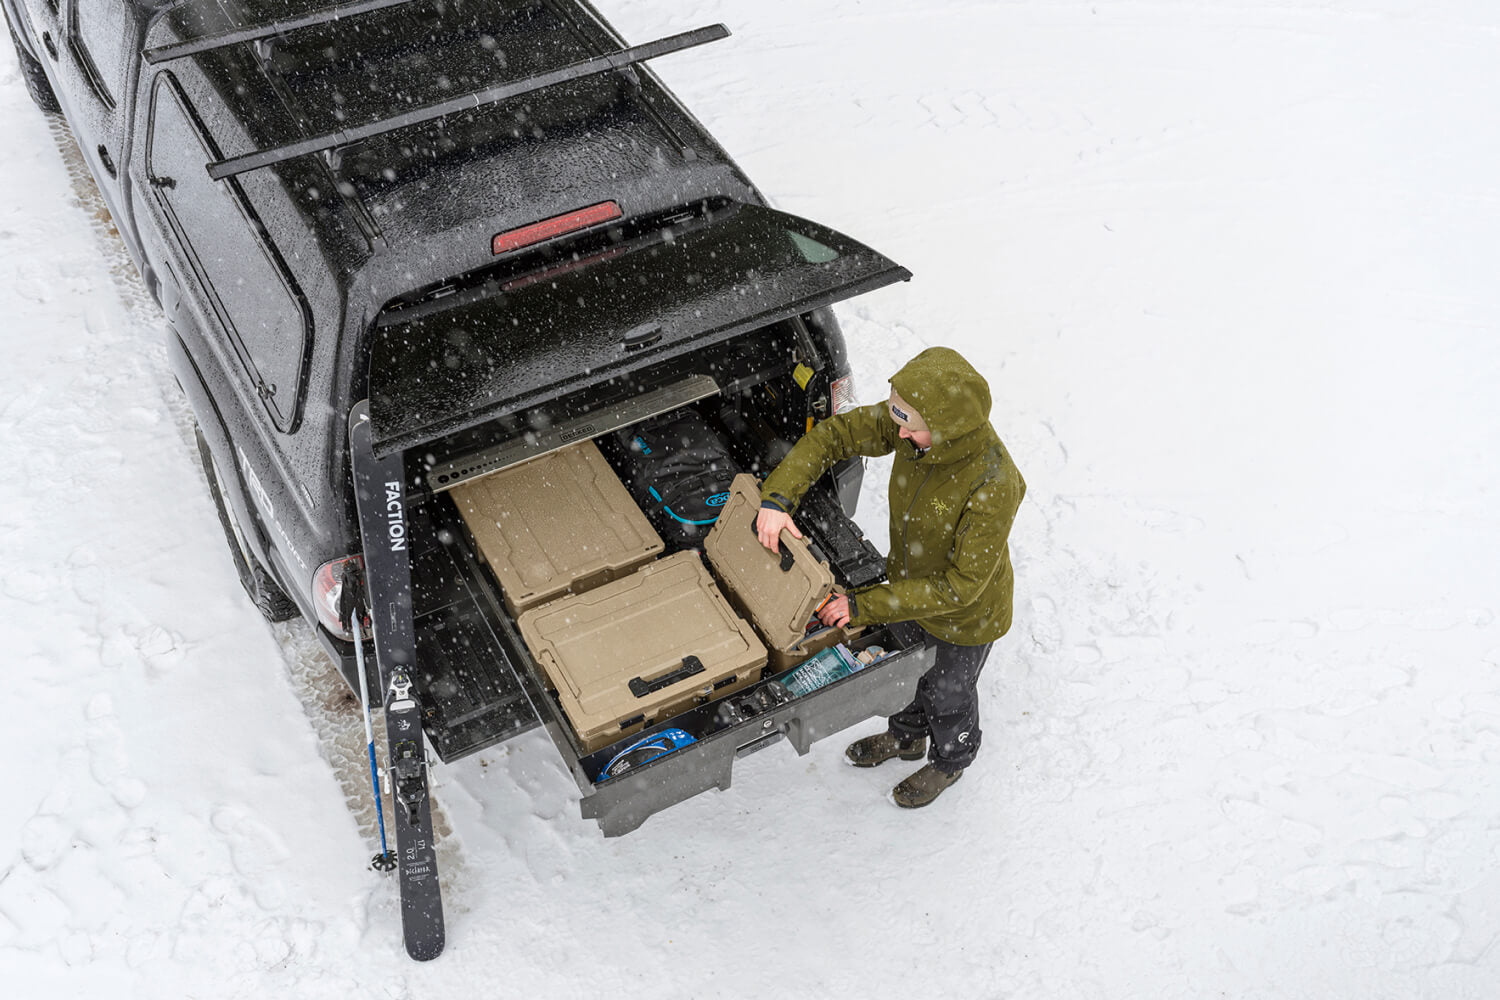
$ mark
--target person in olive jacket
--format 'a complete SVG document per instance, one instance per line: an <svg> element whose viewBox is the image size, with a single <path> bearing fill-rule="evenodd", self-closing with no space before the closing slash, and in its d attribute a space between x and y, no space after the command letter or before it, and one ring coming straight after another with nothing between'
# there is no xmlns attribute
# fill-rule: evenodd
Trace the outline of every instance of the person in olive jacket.
<svg viewBox="0 0 1500 1000"><path fill-rule="evenodd" d="M1012 622L1013 574L1007 538L1026 487L1020 473L989 422L991 395L985 379L955 350L939 347L925 350L892 377L890 400L841 413L812 427L764 482L756 528L761 542L774 550L781 529L802 537L791 518L806 490L835 463L850 457L895 454L889 485L890 546L886 581L833 599L818 613L824 624L863 626L889 623L904 643L923 641L936 648L935 665L921 678L914 702L888 720L888 732L854 742L845 753L855 766L873 767L895 757L929 762L894 788L896 804L914 808L930 803L972 764L980 745L977 680L993 643L1007 632Z"/></svg>

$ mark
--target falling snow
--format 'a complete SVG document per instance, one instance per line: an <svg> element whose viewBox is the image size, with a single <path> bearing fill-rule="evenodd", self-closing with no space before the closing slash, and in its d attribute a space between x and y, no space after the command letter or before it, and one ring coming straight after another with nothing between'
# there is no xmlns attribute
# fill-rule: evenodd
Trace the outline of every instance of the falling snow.
<svg viewBox="0 0 1500 1000"><path fill-rule="evenodd" d="M916 279L841 307L862 402L884 397L886 377L926 345L956 346L991 379L997 427L1030 484L1014 533L1017 618L981 677L984 753L934 806L907 813L886 799L906 765L847 769L841 746L878 722L821 743L805 759L780 746L738 762L731 790L708 792L608 842L578 816L577 789L542 731L435 771L450 944L443 959L418 967L401 954L394 884L362 867L375 846L359 716L305 627L267 627L238 588L164 351L165 323L140 286L66 132L31 107L10 50L0 54L0 335L6 364L0 411L0 629L12 733L0 807L0 975L16 997L875 996L886 995L1171 1000L1489 1000L1500 980L1500 645L1496 501L1500 496L1500 254L1500 11L1484 0L965 2L599 3L632 41L724 20L734 37L657 69L779 207L846 231L912 269ZM883 546L887 512L878 488L865 492L859 519Z"/></svg>

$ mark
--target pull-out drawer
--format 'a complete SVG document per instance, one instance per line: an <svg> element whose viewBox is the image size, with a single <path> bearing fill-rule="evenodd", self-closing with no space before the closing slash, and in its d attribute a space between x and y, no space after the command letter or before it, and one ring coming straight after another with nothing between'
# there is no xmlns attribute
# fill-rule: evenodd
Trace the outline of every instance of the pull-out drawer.
<svg viewBox="0 0 1500 1000"><path fill-rule="evenodd" d="M462 573L474 590L498 645L486 653L501 658L510 666L580 788L582 817L595 820L606 837L630 833L653 814L713 788L729 789L735 760L784 741L799 754L806 754L814 743L871 718L894 714L913 700L918 680L933 664L934 652L923 645L903 647L885 627L866 631L848 645L855 650L881 645L889 655L862 669L814 691L725 725L719 710L725 701L742 702L773 681L774 676L655 724L613 745L591 752L578 741L546 679L505 610L497 587L481 568L469 545L453 544L445 548L463 565ZM696 737L693 743L601 781L596 780L614 755L631 742L673 727L683 729ZM455 539L463 535L462 523L450 505L438 504L434 513L449 512L442 526Z"/></svg>
<svg viewBox="0 0 1500 1000"><path fill-rule="evenodd" d="M632 740L672 727L705 734L691 744L597 783L594 778L629 740L582 757L559 713L544 711L544 723L582 790L581 815L597 821L605 837L630 833L653 814L712 788L729 789L735 760L784 741L800 755L806 754L814 743L875 716L893 715L912 701L919 678L932 666L934 652L921 644L896 651L859 671L817 690L723 728L713 728L723 700L742 702L768 681L731 697L710 703L635 735ZM862 635L851 648L879 645L893 651L894 638L885 628ZM551 707L552 699L543 697L541 702Z"/></svg>

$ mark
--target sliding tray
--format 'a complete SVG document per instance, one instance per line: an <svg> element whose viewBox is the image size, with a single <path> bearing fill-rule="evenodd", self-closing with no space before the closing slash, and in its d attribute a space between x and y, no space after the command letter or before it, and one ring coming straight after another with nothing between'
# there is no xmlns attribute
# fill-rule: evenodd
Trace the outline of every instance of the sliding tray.
<svg viewBox="0 0 1500 1000"><path fill-rule="evenodd" d="M922 645L903 647L886 628L872 629L849 644L856 649L880 644L892 655L832 684L735 725L717 729L712 722L725 697L719 697L680 716L664 719L633 735L638 737L683 724L705 733L692 744L605 782L595 783L603 767L621 744L591 752L578 741L534 658L527 651L510 617L506 614L492 576L479 570L476 559L466 577L485 602L485 615L536 712L582 793L580 808L583 818L595 820L607 838L635 831L649 816L713 788L729 790L735 760L784 741L799 754L807 754L812 744L872 718L893 715L913 700L919 678L933 665L933 651ZM436 511L447 516L447 526L456 536L464 532L462 521L450 503L437 505ZM767 682L761 681L727 698L736 700L755 693ZM468 546L452 545L450 550L468 556ZM787 772L793 781L805 773L799 768Z"/></svg>
<svg viewBox="0 0 1500 1000"><path fill-rule="evenodd" d="M705 734L692 744L596 784L594 778L627 741L580 758L574 757L564 741L558 743L583 793L582 816L596 820L606 837L628 834L655 813L713 788L730 789L734 761L786 740L799 756L808 753L812 744L873 717L888 716L901 710L914 698L918 679L933 665L934 650L920 644L902 648L886 628L867 633L850 645L856 649L879 644L892 653L883 659L829 685L726 728L717 728L714 722L723 699L647 729L639 737L670 728L698 729ZM729 700L738 701L755 694L759 685ZM559 735L552 720L544 724L556 741Z"/></svg>

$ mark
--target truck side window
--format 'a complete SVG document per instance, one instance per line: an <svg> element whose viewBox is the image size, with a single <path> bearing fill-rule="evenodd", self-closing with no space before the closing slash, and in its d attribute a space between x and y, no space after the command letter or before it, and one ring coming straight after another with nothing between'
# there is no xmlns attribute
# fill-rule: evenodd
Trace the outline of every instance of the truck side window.
<svg viewBox="0 0 1500 1000"><path fill-rule="evenodd" d="M125 0L74 0L70 12L69 37L74 54L91 86L106 105L113 109L123 81L127 27Z"/></svg>
<svg viewBox="0 0 1500 1000"><path fill-rule="evenodd" d="M218 157L187 107L171 74L162 73L153 90L153 105L147 156L152 183L162 200L183 248L254 387L280 430L289 431L295 420L310 332L304 299L280 257L270 248L259 223L235 181L212 181L205 165Z"/></svg>

